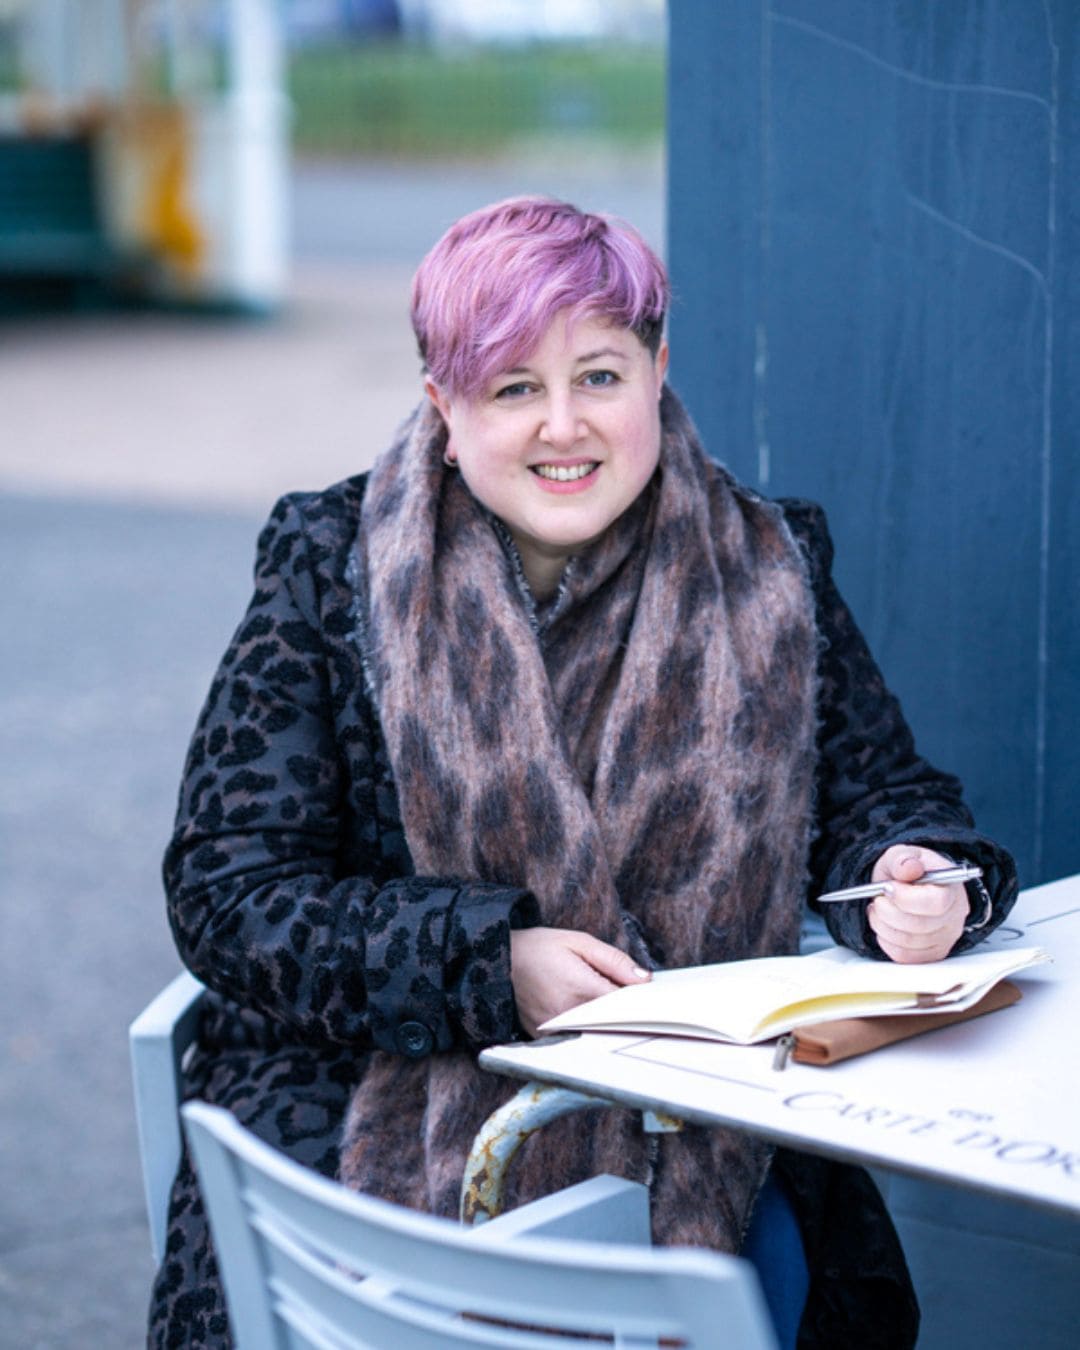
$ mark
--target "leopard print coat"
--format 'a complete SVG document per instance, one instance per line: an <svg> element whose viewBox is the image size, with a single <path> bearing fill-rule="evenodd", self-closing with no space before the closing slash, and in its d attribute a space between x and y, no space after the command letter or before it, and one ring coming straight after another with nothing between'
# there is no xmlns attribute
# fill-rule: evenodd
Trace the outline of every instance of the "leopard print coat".
<svg viewBox="0 0 1080 1350"><path fill-rule="evenodd" d="M183 961L211 989L187 1091L228 1106L256 1133L329 1176L335 1173L342 1115L372 1047L417 1059L453 1047L472 1049L513 1038L516 1030L509 972L509 930L539 921L529 892L493 883L415 875L401 828L396 792L378 723L365 692L346 568L355 543L365 479L359 475L320 493L291 495L278 503L259 539L254 597L212 684L189 751L164 871L170 922ZM956 781L918 756L908 729L830 577L832 550L821 509L802 501L784 501L785 516L808 561L820 638L815 827L810 866L813 889L830 889L863 880L882 849L895 842L919 842L981 863L995 912L980 938L1005 917L1017 891L1010 857L974 829ZM154 1289L149 1343L155 1347L228 1346L227 1323L197 1188L186 1158L174 1189L166 1253ZM826 907L834 938L866 954L880 956L860 905ZM822 1254L820 1266L844 1277Z"/></svg>

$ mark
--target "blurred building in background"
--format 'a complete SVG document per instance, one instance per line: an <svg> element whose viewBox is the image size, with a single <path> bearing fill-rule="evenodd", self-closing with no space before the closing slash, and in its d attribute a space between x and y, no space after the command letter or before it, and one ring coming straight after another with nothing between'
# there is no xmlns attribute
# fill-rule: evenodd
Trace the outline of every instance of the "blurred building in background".
<svg viewBox="0 0 1080 1350"><path fill-rule="evenodd" d="M111 293L186 302L213 302L263 308L280 300L286 272L285 197L288 122L279 6L270 0L0 0L0 304L8 311L53 300Z"/></svg>
<svg viewBox="0 0 1080 1350"><path fill-rule="evenodd" d="M283 299L288 281L289 155L479 161L510 149L567 153L596 144L633 150L660 144L664 112L664 0L228 0L0 0L0 313L116 297L270 310Z"/></svg>

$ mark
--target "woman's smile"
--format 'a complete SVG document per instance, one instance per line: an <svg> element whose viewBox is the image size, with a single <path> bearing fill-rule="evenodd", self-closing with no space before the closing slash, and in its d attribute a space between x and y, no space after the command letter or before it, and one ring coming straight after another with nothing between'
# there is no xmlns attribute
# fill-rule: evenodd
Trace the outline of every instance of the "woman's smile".
<svg viewBox="0 0 1080 1350"><path fill-rule="evenodd" d="M531 470L541 481L542 490L560 493L586 490L595 479L600 466L596 460L582 460L569 463L564 462L554 463L547 462L530 466Z"/></svg>

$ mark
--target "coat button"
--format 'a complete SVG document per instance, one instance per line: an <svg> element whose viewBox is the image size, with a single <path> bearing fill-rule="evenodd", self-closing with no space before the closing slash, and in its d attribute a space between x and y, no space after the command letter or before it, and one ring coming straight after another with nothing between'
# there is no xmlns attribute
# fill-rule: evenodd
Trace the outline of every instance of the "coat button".
<svg viewBox="0 0 1080 1350"><path fill-rule="evenodd" d="M430 1054L434 1045L434 1037L428 1027L417 1021L407 1021L400 1024L395 1033L395 1042L399 1051L408 1058L417 1059Z"/></svg>

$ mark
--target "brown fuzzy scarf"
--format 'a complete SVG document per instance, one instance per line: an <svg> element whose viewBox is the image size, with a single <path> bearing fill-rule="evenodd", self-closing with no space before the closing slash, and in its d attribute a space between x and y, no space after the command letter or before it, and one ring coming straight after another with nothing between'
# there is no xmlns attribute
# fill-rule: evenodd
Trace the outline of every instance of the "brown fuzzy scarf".
<svg viewBox="0 0 1080 1350"><path fill-rule="evenodd" d="M363 505L357 574L369 678L391 759L408 845L418 874L472 878L528 887L537 897L545 924L587 931L654 967L673 967L795 951L806 878L813 770L816 631L804 562L779 509L743 489L706 457L677 398L664 392L660 470L635 504L593 545L569 563L555 602L537 612L506 534L441 460L446 431L434 409L424 407L372 471ZM659 1138L643 1135L638 1114L616 1110L565 1117L528 1140L510 1174L511 1205L604 1171L650 1182L655 1240L737 1250L771 1154L764 1143L727 1130L694 1128ZM454 1215L465 1160L478 1127L518 1086L481 1070L468 1052L450 1052L417 1062L378 1052L353 1098L343 1140L341 1175L346 1184L418 1209Z"/></svg>

